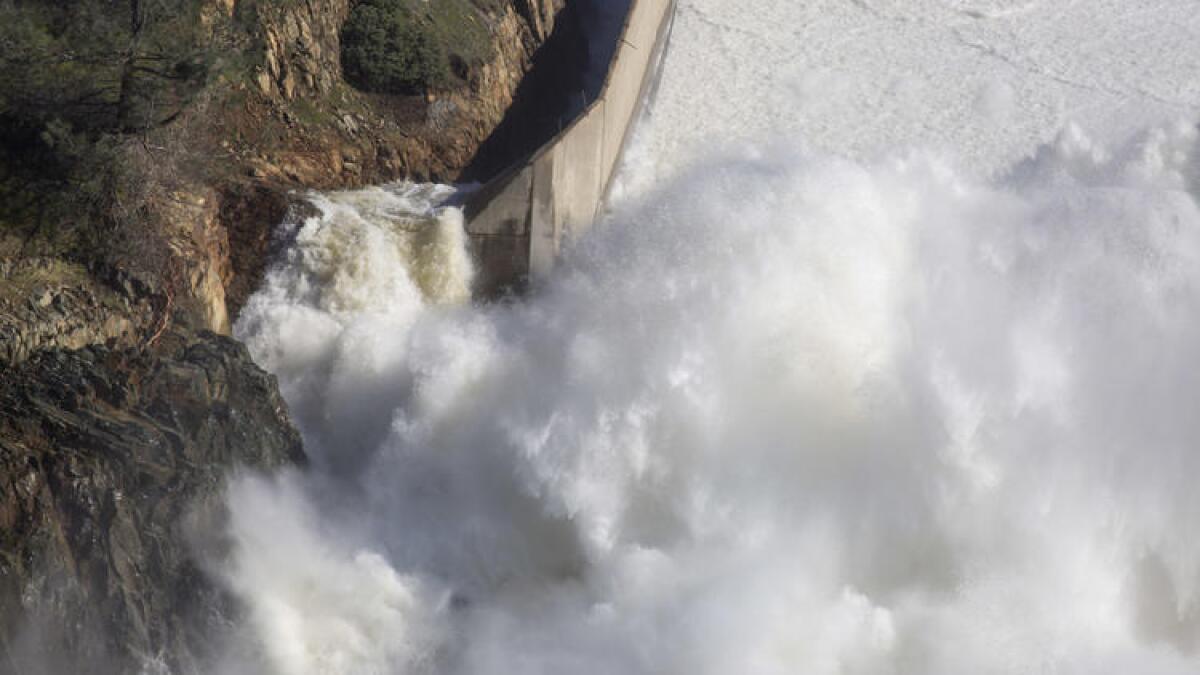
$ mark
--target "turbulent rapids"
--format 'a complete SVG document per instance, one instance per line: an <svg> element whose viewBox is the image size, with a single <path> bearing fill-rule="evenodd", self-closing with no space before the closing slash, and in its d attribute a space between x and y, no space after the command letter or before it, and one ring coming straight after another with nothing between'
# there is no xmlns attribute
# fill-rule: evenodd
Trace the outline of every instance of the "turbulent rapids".
<svg viewBox="0 0 1200 675"><path fill-rule="evenodd" d="M837 115L839 89L813 110L796 91L791 121L770 82L745 77L737 39L759 50L743 23L817 31L797 18L826 4L828 24L847 23L859 11L865 35L894 19L906 3L765 3L762 14L697 0L682 7L659 101L637 139L611 212L528 297L492 304L470 303L471 268L458 211L440 207L450 188L403 185L312 197L318 214L284 228L288 247L236 327L259 362L277 375L314 460L308 471L272 480L241 476L230 486L232 551L220 576L247 609L219 673L337 674L694 673L1194 673L1200 660L1200 415L1200 143L1193 119L1200 97L1145 97L1147 114L1122 126L1084 105L1057 120L1021 118L1020 93L1046 79L1029 69L962 94L963 111L1001 109L1019 122L958 152L953 143L967 132L945 118L936 143L898 127L853 129ZM700 148L679 120L690 105L681 87L689 67L714 61L702 45L722 52L721 82L761 87L762 116L748 120L724 148ZM1075 29L1069 10L1001 2L990 13L955 2L913 2L923 22L953 11L944 34L969 38L980 22L1033 21L1041 37ZM1162 17L1187 4L1160 1L1163 43L1176 33ZM732 123L732 109L716 104L711 134ZM1064 85L1052 79L1031 98L1052 97ZM892 47L910 61L907 27ZM924 115L900 100L895 114ZM856 56L824 55L848 68ZM994 54L1021 47L1000 39Z"/></svg>

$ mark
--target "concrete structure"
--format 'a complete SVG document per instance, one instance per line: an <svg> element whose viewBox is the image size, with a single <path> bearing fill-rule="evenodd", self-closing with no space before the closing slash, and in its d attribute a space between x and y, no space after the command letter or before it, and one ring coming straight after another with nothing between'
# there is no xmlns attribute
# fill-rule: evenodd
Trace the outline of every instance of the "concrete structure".
<svg viewBox="0 0 1200 675"><path fill-rule="evenodd" d="M666 44L675 9L675 0L633 0L606 78L598 97L566 128L526 160L515 165L472 195L465 204L467 230L478 265L477 294L488 296L523 286L529 279L543 278L552 268L562 248L589 227L600 212L634 120L655 79L655 73Z"/></svg>

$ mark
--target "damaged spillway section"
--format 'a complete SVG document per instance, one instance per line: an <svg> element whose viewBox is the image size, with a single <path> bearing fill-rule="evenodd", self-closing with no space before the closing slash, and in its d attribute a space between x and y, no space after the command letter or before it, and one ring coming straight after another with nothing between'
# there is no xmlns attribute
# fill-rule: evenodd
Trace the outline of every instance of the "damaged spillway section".
<svg viewBox="0 0 1200 675"><path fill-rule="evenodd" d="M468 198L464 208L467 230L480 273L475 290L484 297L493 297L505 291L522 288L529 280L546 276L563 249L586 230L600 212L635 119L653 87L658 66L666 46L675 11L675 0L632 0L598 94L561 132L531 155L501 173Z"/></svg>

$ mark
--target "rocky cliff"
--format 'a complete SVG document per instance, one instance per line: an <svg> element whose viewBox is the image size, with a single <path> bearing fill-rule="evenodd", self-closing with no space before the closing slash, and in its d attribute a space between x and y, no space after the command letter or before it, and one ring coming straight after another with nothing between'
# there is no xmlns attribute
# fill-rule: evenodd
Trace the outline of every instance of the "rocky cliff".
<svg viewBox="0 0 1200 675"><path fill-rule="evenodd" d="M565 0L505 0L481 3L489 38L483 50L487 57L465 69L460 84L413 97L358 92L344 80L339 59L339 27L352 4L349 0L273 5L261 13L262 56L249 81L232 84L234 93L222 102L220 153L237 170L217 187L218 222L234 243L223 283L229 315L235 315L260 276L270 240L270 224L279 223L289 203L288 192L298 189L334 189L356 187L403 178L449 182L467 177L467 170L481 163L499 168L518 158L522 149L488 142L509 113L524 79L551 35ZM471 170L470 179L487 178Z"/></svg>
<svg viewBox="0 0 1200 675"><path fill-rule="evenodd" d="M0 429L0 673L132 672L161 666L177 673L195 672L237 608L204 578L193 559L199 542L220 554L221 485L231 470L270 470L303 462L303 452L273 378L261 371L227 333L242 303L254 289L271 252L272 233L299 191L350 187L400 178L453 180L461 175L510 109L519 85L552 30L564 0L466 0L483 26L476 59L456 70L454 82L413 95L366 93L347 84L340 61L342 24L354 7L352 0L182 0L167 2L0 3Z"/></svg>
<svg viewBox="0 0 1200 675"><path fill-rule="evenodd" d="M207 583L192 559L194 543L220 514L221 485L232 468L267 470L303 461L299 435L292 429L273 377L256 368L242 345L211 333L187 335L171 333L154 356L109 347L44 351L8 371L0 386L0 548L0 671L17 673L124 672L160 661L183 671L203 658L205 643L230 609L227 599Z"/></svg>
<svg viewBox="0 0 1200 675"><path fill-rule="evenodd" d="M551 32L564 0L457 0L470 8L474 60L461 62L452 81L413 95L362 92L346 82L341 63L341 28L353 6L352 0L178 0L181 6L160 17L134 11L134 25L150 26L77 55L74 45L104 24L84 11L121 12L123 3L82 2L78 9L42 0L10 8L0 4L0 258L54 257L132 277L163 295L172 319L224 334L261 272L271 234L297 190L346 188L404 178L446 181L457 180L485 149L495 167L513 159L485 144L511 108L520 83ZM146 72L144 84L114 85ZM69 78L82 78L62 92L55 88ZM76 23L80 36L58 27ZM127 0L132 8L147 6L139 0Z"/></svg>

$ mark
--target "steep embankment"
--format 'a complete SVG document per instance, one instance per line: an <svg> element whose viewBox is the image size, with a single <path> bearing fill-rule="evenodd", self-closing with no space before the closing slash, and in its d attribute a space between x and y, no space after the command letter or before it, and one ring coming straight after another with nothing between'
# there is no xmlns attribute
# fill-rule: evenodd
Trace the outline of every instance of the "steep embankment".
<svg viewBox="0 0 1200 675"><path fill-rule="evenodd" d="M231 468L269 470L303 461L300 437L292 428L274 378L255 367L244 347L231 339L208 333L190 336L170 335L154 356L104 347L43 352L7 372L0 384L0 548L0 624L5 627L0 673L121 673L156 660L186 667L203 658L231 607L228 597L206 582L195 556L200 548L217 557L223 544L204 539L212 529L208 522L223 517L218 496Z"/></svg>
<svg viewBox="0 0 1200 675"><path fill-rule="evenodd" d="M287 210L289 191L360 186L405 177L449 181L458 177L502 120L535 53L549 35L563 0L457 1L452 14L417 9L414 21L444 41L450 73L413 91L361 91L347 82L341 62L341 31L355 4L347 0L321 2L196 0L163 17L143 8L131 34L119 16L102 21L91 3L64 9L45 2L4 9L0 46L0 256L12 260L36 256L71 260L93 271L91 282L104 285L115 274L138 278L163 311L183 323L223 333L258 280L274 226ZM492 163L504 164L505 147L492 149ZM106 40L89 36L106 31L120 34Z"/></svg>
<svg viewBox="0 0 1200 675"><path fill-rule="evenodd" d="M464 66L458 84L413 97L361 92L346 84L340 65L338 28L349 10L349 0L337 0L323 12L305 6L277 8L263 18L264 63L227 103L223 115L231 125L220 141L224 153L243 170L219 191L219 218L234 243L226 286L231 313L235 315L260 278L270 233L262 224L281 222L287 202L286 191L295 188L334 189L376 184L402 177L447 182L461 178L469 168L471 178L484 178L477 166L504 167L526 149L519 138L506 143L487 142L506 119L525 76L534 64L534 55L549 38L565 0L510 0L480 3L490 42L473 48L486 56ZM547 61L566 64L586 58L577 45L559 39Z"/></svg>
<svg viewBox="0 0 1200 675"><path fill-rule="evenodd" d="M293 190L358 186L408 176L449 180L458 176L507 112L519 83L553 27L562 0L466 0L438 5L455 9L451 15L408 3L421 28L441 37L452 72L419 91L372 93L350 86L341 63L343 25L359 3L348 0L191 0L168 8L132 0L127 4L34 2L0 6L0 371L0 526L0 672L128 672L156 659L189 673L230 608L226 598L202 579L181 517L191 512L212 518L222 478L235 466L265 470L297 462L304 456L276 386L225 333L258 281Z"/></svg>

